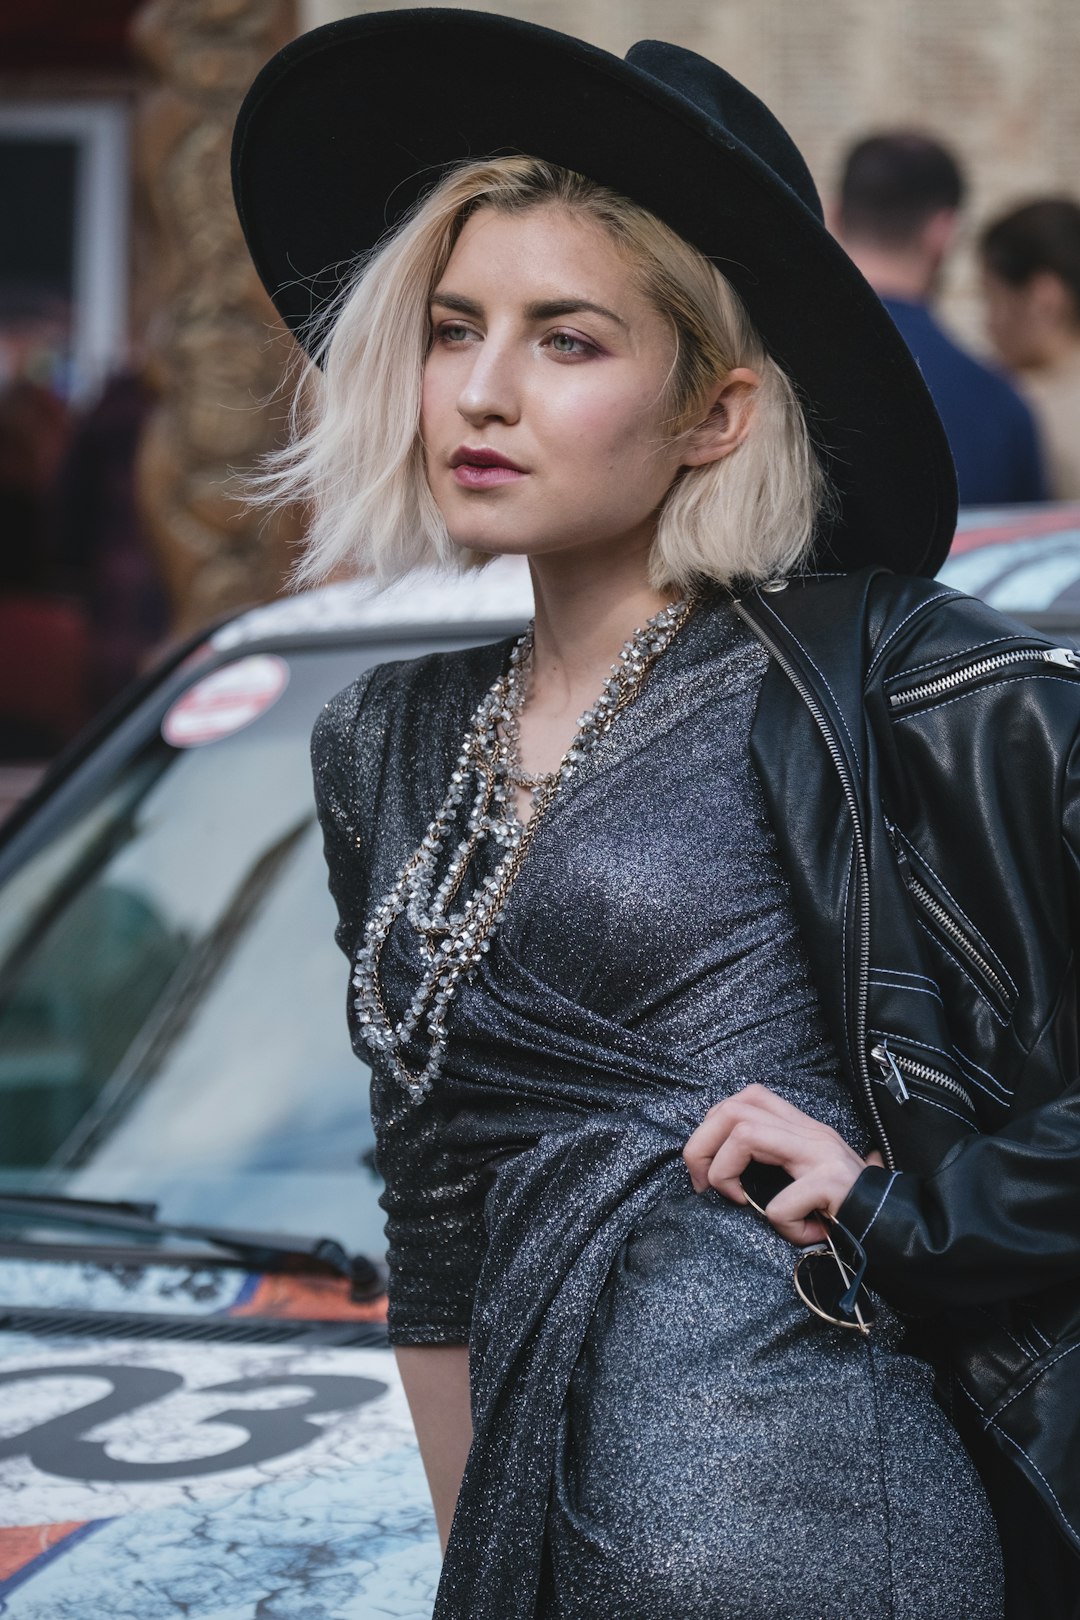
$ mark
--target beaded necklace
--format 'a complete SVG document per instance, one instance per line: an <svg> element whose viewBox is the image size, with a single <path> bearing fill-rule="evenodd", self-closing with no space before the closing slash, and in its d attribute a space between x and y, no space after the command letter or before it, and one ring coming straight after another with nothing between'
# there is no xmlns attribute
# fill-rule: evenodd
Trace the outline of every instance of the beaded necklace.
<svg viewBox="0 0 1080 1620"><path fill-rule="evenodd" d="M535 833L558 793L626 705L636 697L647 672L689 618L695 604L690 598L666 606L625 643L595 704L579 720L578 729L556 772L531 777L519 767L519 717L525 702L533 652L532 624L513 646L507 670L495 680L471 718L442 803L417 848L399 870L391 888L368 919L352 978L361 1037L371 1051L385 1058L408 1093L418 1100L429 1091L440 1072L447 1045L446 1015L460 982L474 976ZM395 921L404 914L419 939L427 963L407 1009L396 1023L388 1014L380 978L380 955ZM458 899L471 863L488 839L504 851L493 869L463 901ZM428 1040L427 1058L418 1073L411 1072L399 1055L423 1024ZM512 795L518 785L532 790L534 808L524 825L516 814ZM471 793L464 837L452 845L456 814ZM437 883L437 869L446 855L446 871Z"/></svg>

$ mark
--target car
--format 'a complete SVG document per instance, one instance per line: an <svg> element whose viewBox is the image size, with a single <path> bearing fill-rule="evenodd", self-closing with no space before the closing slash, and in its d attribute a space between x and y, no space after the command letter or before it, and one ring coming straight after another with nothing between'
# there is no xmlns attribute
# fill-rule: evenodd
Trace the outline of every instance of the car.
<svg viewBox="0 0 1080 1620"><path fill-rule="evenodd" d="M307 740L321 704L370 664L492 639L520 628L532 607L526 569L507 562L463 579L413 580L378 597L365 585L334 585L239 615L183 650L126 697L62 759L0 834L0 1603L7 1619L218 1617L428 1617L439 1572L436 1530L406 1404L386 1337L382 1226L364 1070L349 1050L344 1023L347 966L337 950L310 782Z"/></svg>
<svg viewBox="0 0 1080 1620"><path fill-rule="evenodd" d="M371 664L508 636L528 619L532 599L524 566L507 559L463 576L411 578L379 596L365 583L331 585L239 614L176 653L78 740L0 831L0 1602L6 1619L281 1620L430 1616L439 1567L434 1521L402 1389L386 1339L382 1224L364 1072L345 1039L346 963L337 951L307 762L308 735L322 703ZM1080 640L1080 506L965 513L941 578L1070 643Z"/></svg>
<svg viewBox="0 0 1080 1620"><path fill-rule="evenodd" d="M1061 638L1071 645L1080 635L1080 502L1048 505L962 511L950 553L938 576L943 583L987 601L991 606L1049 636Z"/></svg>

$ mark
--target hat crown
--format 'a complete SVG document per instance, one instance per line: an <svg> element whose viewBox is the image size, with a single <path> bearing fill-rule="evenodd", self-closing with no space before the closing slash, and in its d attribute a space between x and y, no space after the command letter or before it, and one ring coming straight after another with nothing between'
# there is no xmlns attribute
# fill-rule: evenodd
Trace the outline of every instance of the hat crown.
<svg viewBox="0 0 1080 1620"><path fill-rule="evenodd" d="M825 214L813 179L803 157L777 118L753 93L716 64L694 52L670 43L651 39L637 42L626 54L626 63L648 74L670 90L675 90L774 173L822 223Z"/></svg>

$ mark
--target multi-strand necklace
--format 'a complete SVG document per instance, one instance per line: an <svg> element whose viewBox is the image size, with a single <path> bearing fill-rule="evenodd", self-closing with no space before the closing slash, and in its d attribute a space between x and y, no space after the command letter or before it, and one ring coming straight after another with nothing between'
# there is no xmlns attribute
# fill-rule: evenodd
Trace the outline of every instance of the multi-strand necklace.
<svg viewBox="0 0 1080 1620"><path fill-rule="evenodd" d="M533 659L533 633L531 624L512 649L507 670L496 679L472 716L443 801L418 846L397 873L393 885L367 921L352 980L361 1035L370 1050L387 1060L406 1089L417 1099L425 1094L439 1075L447 1046L446 1015L460 983L476 972L535 833L557 795L620 712L636 696L649 669L685 623L695 605L689 599L666 606L625 643L595 704L580 718L575 736L555 772L537 776L521 770L518 721L526 700ZM395 1022L387 1010L380 977L381 952L396 920L404 915L419 940L425 967L406 1010ZM466 877L482 846L492 841L503 851L491 870L463 897ZM422 1027L427 1037L427 1057L416 1073L406 1066L401 1054ZM524 825L515 812L515 789L532 791L531 817ZM454 842L459 810L468 801L464 836Z"/></svg>

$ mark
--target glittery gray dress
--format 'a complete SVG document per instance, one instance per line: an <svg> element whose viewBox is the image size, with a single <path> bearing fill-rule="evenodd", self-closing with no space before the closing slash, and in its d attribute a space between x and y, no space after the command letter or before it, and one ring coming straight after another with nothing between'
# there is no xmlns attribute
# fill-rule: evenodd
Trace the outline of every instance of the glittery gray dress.
<svg viewBox="0 0 1080 1620"><path fill-rule="evenodd" d="M481 969L453 1002L447 1063L434 1094L416 1104L376 1062L372 1098L389 1238L391 1337L400 1344L470 1343L475 1434L435 1610L439 1620L977 1620L1001 1616L1001 1572L994 1523L967 1456L932 1397L929 1369L901 1351L899 1322L884 1308L870 1342L814 1319L793 1293L793 1249L750 1211L691 1190L680 1149L709 1106L752 1080L764 1082L862 1148L867 1141L823 1025L747 745L765 654L720 597L699 608L539 828ZM365 919L426 831L474 707L507 658L508 645L377 668L327 706L313 738L316 785L343 950L354 953ZM420 971L415 938L399 920L384 947L384 989L392 1014L400 1017Z"/></svg>

